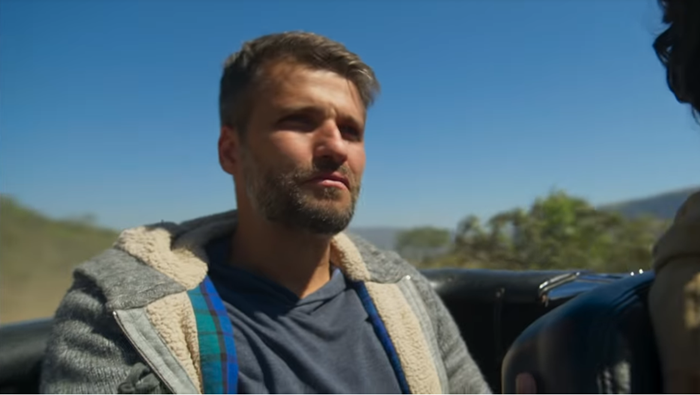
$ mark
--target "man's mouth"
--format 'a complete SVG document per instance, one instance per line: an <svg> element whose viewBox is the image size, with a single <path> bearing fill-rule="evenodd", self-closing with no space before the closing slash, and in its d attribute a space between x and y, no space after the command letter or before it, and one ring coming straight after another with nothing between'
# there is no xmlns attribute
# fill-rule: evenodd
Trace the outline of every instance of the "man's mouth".
<svg viewBox="0 0 700 395"><path fill-rule="evenodd" d="M315 176L308 181L314 184L330 187L343 188L349 190L350 186L348 178L343 175L339 172L335 172L331 173L325 173Z"/></svg>

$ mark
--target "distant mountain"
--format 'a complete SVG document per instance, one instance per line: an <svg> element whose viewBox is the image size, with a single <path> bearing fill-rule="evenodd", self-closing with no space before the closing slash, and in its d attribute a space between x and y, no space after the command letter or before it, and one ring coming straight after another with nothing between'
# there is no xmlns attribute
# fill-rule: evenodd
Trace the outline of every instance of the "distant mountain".
<svg viewBox="0 0 700 395"><path fill-rule="evenodd" d="M664 193L643 198L636 199L600 206L601 209L615 211L619 212L628 217L633 218L643 215L650 215L662 219L670 220L673 219L677 211L685 200L693 193L699 191L700 187L693 187Z"/></svg>
<svg viewBox="0 0 700 395"><path fill-rule="evenodd" d="M348 233L353 233L365 239L379 248L387 250L393 250L395 246L398 233L405 229L400 228L386 227L352 227L348 229Z"/></svg>

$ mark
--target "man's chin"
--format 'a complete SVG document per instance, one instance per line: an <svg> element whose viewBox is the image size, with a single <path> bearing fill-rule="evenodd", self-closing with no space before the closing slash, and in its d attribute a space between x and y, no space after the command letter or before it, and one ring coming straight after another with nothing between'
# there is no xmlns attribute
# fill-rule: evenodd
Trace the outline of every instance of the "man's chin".
<svg viewBox="0 0 700 395"><path fill-rule="evenodd" d="M304 218L299 221L299 225L314 233L322 235L334 235L343 231L347 228L354 214L354 210L351 203L336 201L317 201L313 202L306 202L305 206L301 213Z"/></svg>
<svg viewBox="0 0 700 395"><path fill-rule="evenodd" d="M329 197L323 198L311 197L304 202L304 204L310 211L319 211L329 213L326 215L343 215L349 211L352 211L352 202L349 196L340 196L338 197Z"/></svg>

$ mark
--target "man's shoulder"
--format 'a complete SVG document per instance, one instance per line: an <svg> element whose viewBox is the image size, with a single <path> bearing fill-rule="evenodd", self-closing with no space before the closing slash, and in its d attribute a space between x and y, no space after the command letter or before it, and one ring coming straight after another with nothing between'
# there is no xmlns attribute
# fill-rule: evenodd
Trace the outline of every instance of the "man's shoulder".
<svg viewBox="0 0 700 395"><path fill-rule="evenodd" d="M124 309L144 306L166 295L185 291L185 288L164 274L145 264L131 255L117 248L110 248L77 266L74 271L74 282L81 282L97 289L106 298L106 302L114 309Z"/></svg>
<svg viewBox="0 0 700 395"><path fill-rule="evenodd" d="M417 277L422 277L417 269L410 263L400 256L397 252L389 250L381 249L371 243L359 235L349 232L345 233L350 239L358 250L361 255L373 281L384 283L390 283L397 282L406 276Z"/></svg>

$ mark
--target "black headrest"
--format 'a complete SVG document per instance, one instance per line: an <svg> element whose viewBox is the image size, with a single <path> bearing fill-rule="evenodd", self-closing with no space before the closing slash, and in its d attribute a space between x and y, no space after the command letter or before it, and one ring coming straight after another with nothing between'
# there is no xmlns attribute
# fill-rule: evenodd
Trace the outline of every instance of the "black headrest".
<svg viewBox="0 0 700 395"><path fill-rule="evenodd" d="M38 387L41 364L51 327L51 320L47 319L0 326L0 393L38 393Z"/></svg>
<svg viewBox="0 0 700 395"><path fill-rule="evenodd" d="M648 312L647 295L654 278L653 272L647 272L600 287L576 298L537 320L524 331L511 346L503 361L502 387L505 393L515 393L515 378L519 373L528 372L533 374L537 383L539 393L658 393L662 390L659 363L654 336Z"/></svg>

